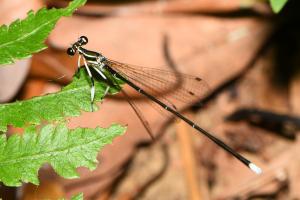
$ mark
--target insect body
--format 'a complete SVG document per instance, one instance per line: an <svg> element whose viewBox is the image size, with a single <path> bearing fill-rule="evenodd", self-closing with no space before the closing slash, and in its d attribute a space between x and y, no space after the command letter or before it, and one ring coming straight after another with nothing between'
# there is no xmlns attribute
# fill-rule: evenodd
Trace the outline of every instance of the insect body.
<svg viewBox="0 0 300 200"><path fill-rule="evenodd" d="M176 77L173 72L151 68L132 66L105 58L101 53L88 50L82 47L83 46L88 43L88 38L82 35L66 52L71 56L75 55L77 51L79 53L78 64L79 69L82 58L85 68L91 80L92 85L91 88L91 106L93 104L95 93L94 79L90 70L92 68L105 80L110 81L104 72L105 70L112 74L116 78L121 80L130 86L135 90L170 113L184 121L193 128L204 135L219 146L228 152L257 174L262 173L261 169L227 145L222 141L208 132L192 121L177 111L176 107L171 100L158 95L158 89L164 86L170 86L177 84ZM173 98L183 102L188 102L193 99L202 97L205 86L205 82L201 78L183 74L180 74L183 83L181 86L177 86L173 96ZM149 132L147 124L143 122L148 132ZM136 111L136 108L131 104L132 108ZM108 85L105 94L106 94L109 89ZM141 117L137 111L139 117L141 120Z"/></svg>

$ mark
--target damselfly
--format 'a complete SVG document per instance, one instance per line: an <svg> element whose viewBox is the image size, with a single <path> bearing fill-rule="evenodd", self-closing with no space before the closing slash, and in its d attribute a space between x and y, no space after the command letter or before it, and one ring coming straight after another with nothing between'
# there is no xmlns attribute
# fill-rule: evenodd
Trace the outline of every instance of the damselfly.
<svg viewBox="0 0 300 200"><path fill-rule="evenodd" d="M175 82L176 78L173 72L165 70L160 70L152 68L136 67L108 59L98 52L88 50L82 47L88 43L88 38L82 35L67 51L68 55L73 56L78 52L79 55L78 60L78 70L81 65L81 60L83 60L84 66L90 78L92 86L91 87L91 104L93 104L95 93L94 78L91 69L95 70L103 79L109 83L105 93L109 90L110 85L115 83L104 73L107 72L130 86L139 93L143 95L156 104L175 116L186 122L189 125L207 137L212 141L235 157L254 172L259 174L263 171L259 167L254 164L234 150L222 141L208 132L192 121L177 111L175 104L173 104L171 99L164 98L162 93L162 98L158 95L160 86L169 84L171 87ZM204 93L200 91L205 87L205 82L200 78L183 74L179 74L183 83L185 83L184 87L175 88L175 94L172 96L182 101L189 101L189 99L197 98ZM127 96L125 92L123 93ZM133 108L136 108L132 105Z"/></svg>

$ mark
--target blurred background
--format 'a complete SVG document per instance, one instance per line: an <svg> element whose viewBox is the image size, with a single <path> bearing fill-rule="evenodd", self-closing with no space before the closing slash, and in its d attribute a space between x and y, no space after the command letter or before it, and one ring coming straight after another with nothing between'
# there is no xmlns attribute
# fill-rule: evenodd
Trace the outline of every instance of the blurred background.
<svg viewBox="0 0 300 200"><path fill-rule="evenodd" d="M259 0L111 0L89 0L85 6L77 10L73 17L61 19L47 41L49 48L35 55L31 58L19 61L12 66L0 68L0 102L8 102L25 99L58 91L71 81L77 66L77 58L67 56L66 49L82 35L89 37L87 48L101 53L111 59L140 66L174 70L200 77L209 84L209 93L194 104L182 105L183 113L203 127L216 135L240 153L244 155L261 167L265 173L257 176L235 159L210 141L180 121L156 111L141 98L138 103L158 139L153 142L139 120L126 101L119 97L109 97L99 104L101 110L91 113L83 113L81 117L69 119L69 127L106 127L115 122L129 126L126 134L117 138L99 154L98 159L100 163L96 170L91 172L84 168L77 169L82 177L74 180L66 180L58 177L47 164L38 172L42 184L38 187L26 183L20 188L0 187L2 199L56 199L83 192L86 199L99 200L119 200L142 199L172 200L191 199L300 199L300 142L297 136L300 126L300 77L298 72L300 68L300 27L299 0L290 0L278 15L273 14L267 1ZM24 18L30 9L37 10L43 6L60 8L66 6L68 2L60 0L0 0L0 24L8 24L18 18ZM12 128L9 132L18 132Z"/></svg>

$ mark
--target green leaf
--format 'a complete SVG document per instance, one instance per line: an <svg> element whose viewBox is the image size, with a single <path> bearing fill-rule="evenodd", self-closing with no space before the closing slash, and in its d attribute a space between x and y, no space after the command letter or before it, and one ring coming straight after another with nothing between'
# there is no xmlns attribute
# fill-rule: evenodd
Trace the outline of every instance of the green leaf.
<svg viewBox="0 0 300 200"><path fill-rule="evenodd" d="M83 193L78 193L80 194L73 195L71 198L71 200L83 200ZM65 200L65 198L61 198L58 200Z"/></svg>
<svg viewBox="0 0 300 200"><path fill-rule="evenodd" d="M271 5L272 9L275 13L279 13L284 6L287 2L289 0L270 0Z"/></svg>
<svg viewBox="0 0 300 200"><path fill-rule="evenodd" d="M22 182L30 182L34 184L38 184L38 171L41 166L46 163L49 163L58 174L66 178L75 178L79 176L75 168L83 166L92 170L96 168L97 161L96 157L98 152L103 146L112 142L113 138L121 134L125 131L125 127L118 125L113 125L108 128L98 128L94 129L82 128L77 128L73 130L69 130L66 126L61 124L57 126L49 125L44 127L36 134L37 131L33 126L26 129L23 136L15 134L7 139L5 135L0 135L0 179L6 186L20 186Z"/></svg>
<svg viewBox="0 0 300 200"><path fill-rule="evenodd" d="M79 116L81 113L81 111L91 111L91 104L90 91L91 87L90 80L87 74L84 69L80 69L80 78L74 76L72 83L65 87L59 92L38 97L33 98L29 100L22 101L18 101L13 103L5 104L0 104L0 131L7 132L7 126L11 125L15 127L23 127L26 125L36 125L40 124L42 120L50 121L65 120L65 117L70 117ZM102 100L104 94L107 86L106 84L100 81L95 81L96 92L95 95L95 102ZM110 88L109 94L114 94L118 92L118 89L114 88ZM94 106L94 110L97 110L97 106Z"/></svg>
<svg viewBox="0 0 300 200"><path fill-rule="evenodd" d="M51 31L54 27L57 21L63 16L69 16L80 6L85 4L86 0L73 0L69 5L69 6L63 9L49 9L43 8L35 13L33 11L29 11L26 19L22 20L17 20L8 26L3 24L0 28L0 64L9 64L13 63L15 59L20 59L30 57L34 53L42 50L46 48L44 42L47 37Z"/></svg>
<svg viewBox="0 0 300 200"><path fill-rule="evenodd" d="M76 195L71 197L71 200L83 200L83 193L80 193Z"/></svg>

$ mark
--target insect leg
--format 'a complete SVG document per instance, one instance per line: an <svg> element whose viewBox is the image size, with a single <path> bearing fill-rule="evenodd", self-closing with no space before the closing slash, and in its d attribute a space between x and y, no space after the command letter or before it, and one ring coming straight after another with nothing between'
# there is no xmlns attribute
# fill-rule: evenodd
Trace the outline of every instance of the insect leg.
<svg viewBox="0 0 300 200"><path fill-rule="evenodd" d="M104 94L103 98L106 96L110 88L110 86L107 86L105 91Z"/></svg>
<svg viewBox="0 0 300 200"><path fill-rule="evenodd" d="M91 109L93 112L93 105L95 94L95 88L94 79L89 68L85 59L83 57L85 67L87 71L91 81L92 86L91 87Z"/></svg>
<svg viewBox="0 0 300 200"><path fill-rule="evenodd" d="M93 68L96 72L100 74L100 76L102 76L106 81L107 79L103 73L96 67L93 66ZM110 88L110 87L108 84L106 88L103 96L102 99L106 96Z"/></svg>
<svg viewBox="0 0 300 200"><path fill-rule="evenodd" d="M75 75L79 78L80 78L80 74L81 60L81 56L79 53L77 64L77 69Z"/></svg>
<svg viewBox="0 0 300 200"><path fill-rule="evenodd" d="M93 67L93 70L94 68L96 72L105 80L107 80L106 76L103 74L103 72L96 67Z"/></svg>

